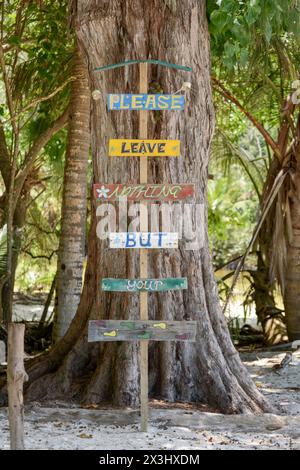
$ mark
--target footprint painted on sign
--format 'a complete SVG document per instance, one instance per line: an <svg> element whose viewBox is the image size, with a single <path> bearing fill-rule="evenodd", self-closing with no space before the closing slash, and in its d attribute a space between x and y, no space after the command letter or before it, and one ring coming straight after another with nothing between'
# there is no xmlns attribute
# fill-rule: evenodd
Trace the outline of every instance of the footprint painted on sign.
<svg viewBox="0 0 300 470"><path fill-rule="evenodd" d="M154 328L166 329L167 327L166 323L156 323L154 324L153 325Z"/></svg>
<svg viewBox="0 0 300 470"><path fill-rule="evenodd" d="M103 336L116 337L117 335L117 334L116 330L112 330L114 331L108 332L103 333Z"/></svg>

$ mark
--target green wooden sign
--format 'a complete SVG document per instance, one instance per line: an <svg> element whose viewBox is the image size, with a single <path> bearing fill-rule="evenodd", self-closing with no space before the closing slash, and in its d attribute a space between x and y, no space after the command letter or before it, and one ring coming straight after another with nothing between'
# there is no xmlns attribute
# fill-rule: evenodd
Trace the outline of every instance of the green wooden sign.
<svg viewBox="0 0 300 470"><path fill-rule="evenodd" d="M159 320L155 321L144 320L94 320L89 321L88 334L88 342L94 342L101 341L105 342L112 341L139 341L143 340L164 341L179 341L194 342L196 334L196 321L163 321Z"/></svg>
<svg viewBox="0 0 300 470"><path fill-rule="evenodd" d="M163 291L176 290L187 289L187 278L176 278L154 279L126 279L104 278L102 281L102 290L105 291L133 292L148 292Z"/></svg>

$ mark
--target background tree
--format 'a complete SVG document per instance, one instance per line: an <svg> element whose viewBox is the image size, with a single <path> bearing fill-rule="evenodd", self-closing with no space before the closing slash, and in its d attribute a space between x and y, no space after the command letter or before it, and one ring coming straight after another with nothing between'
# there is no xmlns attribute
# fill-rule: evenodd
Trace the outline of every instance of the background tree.
<svg viewBox="0 0 300 470"><path fill-rule="evenodd" d="M267 342L277 342L283 338L282 312L276 307L274 296L275 280L279 283L282 291L287 322L288 333L291 340L298 338L300 333L300 319L298 307L299 287L297 252L297 184L297 129L298 123L297 112L289 97L292 84L298 74L295 66L299 58L298 42L299 38L299 12L297 2L286 0L279 3L257 1L248 3L220 2L209 2L210 10L211 28L213 32L214 67L218 77L214 82L216 90L237 109L231 109L231 113L245 116L261 135L265 142L264 160L266 164L265 180L259 198L262 216L256 232L257 246L257 270L251 272L254 282L254 295L259 319L263 325ZM240 137L236 131L230 130L231 138L236 142ZM249 248L255 247L253 237Z"/></svg>
<svg viewBox="0 0 300 470"><path fill-rule="evenodd" d="M55 342L64 335L76 313L81 293L83 270L83 263L85 255L85 241L87 206L87 179L90 136L89 122L90 118L90 92L88 81L86 65L78 47L75 52L73 70L73 74L76 79L72 84L69 112L69 124L64 177L64 189L61 216L61 232L58 256L57 279L57 307L54 334Z"/></svg>
<svg viewBox="0 0 300 470"><path fill-rule="evenodd" d="M61 31L65 34L65 29L59 28L66 20L64 2L40 2L1 2L1 22L0 63L4 87L5 100L0 109L1 116L0 129L0 169L3 181L1 185L2 194L0 198L0 226L7 225L7 263L6 276L2 279L0 293L0 317L7 322L12 318L12 297L18 256L21 245L21 237L26 218L27 210L32 200L31 195L32 187L42 184L38 174L41 164L37 160L54 135L66 125L68 117L66 93L59 93L65 90L71 78L68 73L69 42L65 35L63 41ZM62 67L56 68L59 60Z"/></svg>

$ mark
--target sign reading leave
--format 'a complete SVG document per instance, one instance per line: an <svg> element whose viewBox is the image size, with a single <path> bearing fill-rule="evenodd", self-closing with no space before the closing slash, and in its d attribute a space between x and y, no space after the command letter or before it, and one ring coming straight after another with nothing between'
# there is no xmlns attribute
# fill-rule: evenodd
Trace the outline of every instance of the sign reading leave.
<svg viewBox="0 0 300 470"><path fill-rule="evenodd" d="M194 195L194 184L103 184L94 184L94 195L96 199L111 201L116 201L122 198L126 198L131 201L139 201L143 200L156 201L173 201L185 199Z"/></svg>
<svg viewBox="0 0 300 470"><path fill-rule="evenodd" d="M184 105L185 99L184 95L174 94L175 95L155 94L108 94L108 101L107 105L109 110L184 110Z"/></svg>
<svg viewBox="0 0 300 470"><path fill-rule="evenodd" d="M124 279L106 278L102 278L102 290L105 291L132 292L154 292L161 291L178 290L187 289L187 278L175 278L153 279Z"/></svg>
<svg viewBox="0 0 300 470"><path fill-rule="evenodd" d="M181 341L194 342L196 333L196 321L170 321L128 320L94 320L89 321L88 332L88 342L103 341L138 341L143 340L166 341Z"/></svg>
<svg viewBox="0 0 300 470"><path fill-rule="evenodd" d="M166 248L178 248L178 233L174 232L113 232L109 234L110 244L110 248L128 248L143 249Z"/></svg>
<svg viewBox="0 0 300 470"><path fill-rule="evenodd" d="M180 155L180 140L141 140L137 139L133 140L125 139L109 139L109 156L117 156L121 157L128 156L148 156L152 157L167 156L172 156L176 157Z"/></svg>

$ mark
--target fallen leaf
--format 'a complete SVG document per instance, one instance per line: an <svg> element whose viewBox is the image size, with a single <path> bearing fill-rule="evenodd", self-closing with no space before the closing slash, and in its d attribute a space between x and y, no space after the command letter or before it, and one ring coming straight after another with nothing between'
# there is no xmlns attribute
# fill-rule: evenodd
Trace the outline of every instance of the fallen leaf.
<svg viewBox="0 0 300 470"><path fill-rule="evenodd" d="M82 405L82 408L87 409L98 409L99 407L100 406L94 403L89 403L91 404Z"/></svg>
<svg viewBox="0 0 300 470"><path fill-rule="evenodd" d="M82 433L77 436L84 439L91 439L93 436L94 435Z"/></svg>
<svg viewBox="0 0 300 470"><path fill-rule="evenodd" d="M273 431L281 429L284 426L276 424L272 425L271 423L271 425L267 425L266 428L266 430Z"/></svg>

